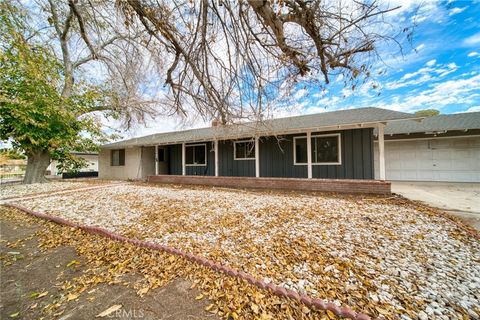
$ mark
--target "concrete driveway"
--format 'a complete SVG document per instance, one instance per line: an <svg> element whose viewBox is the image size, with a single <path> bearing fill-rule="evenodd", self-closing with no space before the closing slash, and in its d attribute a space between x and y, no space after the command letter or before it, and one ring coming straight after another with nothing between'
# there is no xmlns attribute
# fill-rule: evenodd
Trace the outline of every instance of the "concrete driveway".
<svg viewBox="0 0 480 320"><path fill-rule="evenodd" d="M409 199L423 202L431 206L442 209L458 217L467 224L480 231L480 183L465 183L431 182L408 182L392 181L392 192L399 194Z"/></svg>

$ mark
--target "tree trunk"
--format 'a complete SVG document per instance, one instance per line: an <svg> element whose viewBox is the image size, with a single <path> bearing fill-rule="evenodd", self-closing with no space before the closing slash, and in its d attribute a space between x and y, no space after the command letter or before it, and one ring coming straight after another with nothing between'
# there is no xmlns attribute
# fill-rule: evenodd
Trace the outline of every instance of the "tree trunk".
<svg viewBox="0 0 480 320"><path fill-rule="evenodd" d="M46 170L49 165L51 160L49 152L46 150L33 150L35 151L28 152L27 155L28 158L25 176L23 182L25 184L39 183L43 183L49 181L45 177Z"/></svg>

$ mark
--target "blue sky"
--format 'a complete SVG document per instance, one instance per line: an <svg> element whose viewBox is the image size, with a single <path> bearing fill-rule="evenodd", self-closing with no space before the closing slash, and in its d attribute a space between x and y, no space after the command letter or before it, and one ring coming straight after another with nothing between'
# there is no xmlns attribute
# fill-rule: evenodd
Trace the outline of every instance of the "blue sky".
<svg viewBox="0 0 480 320"><path fill-rule="evenodd" d="M412 43L403 45L404 52L403 57L394 46L383 49L381 53L385 64L379 63L374 69L375 77L354 91L344 87L338 82L328 88L325 96L317 92L297 92L298 96L297 102L301 104L304 114L331 110L371 106L381 107L401 111L412 112L417 110L433 108L445 113L453 113L469 111L480 111L480 1L425 2L416 11L416 3L405 1L407 7L396 15L399 22L416 20L418 25L415 30ZM384 75L377 74L379 70L386 70ZM380 89L371 89L374 82Z"/></svg>
<svg viewBox="0 0 480 320"><path fill-rule="evenodd" d="M435 1L391 0L391 6L402 5L401 9L392 14L390 20L398 26L410 25L412 21L417 22L412 43L403 43L403 56L396 45L385 46L380 51L383 62L378 62L372 70L373 77L364 84L360 85L354 90L344 87L341 78L337 78L323 90L314 87L300 88L293 93L294 103L288 110L279 110L276 116L283 116L314 113L370 106L408 112L424 109L438 109L443 114L473 111L480 111L480 0L470 1ZM208 125L202 121L194 120L181 123L173 118L157 118L145 127L140 127L127 134L127 136L138 136L146 134L196 127L202 127ZM372 89L372 84L376 85L378 89ZM379 70L384 72L378 75Z"/></svg>

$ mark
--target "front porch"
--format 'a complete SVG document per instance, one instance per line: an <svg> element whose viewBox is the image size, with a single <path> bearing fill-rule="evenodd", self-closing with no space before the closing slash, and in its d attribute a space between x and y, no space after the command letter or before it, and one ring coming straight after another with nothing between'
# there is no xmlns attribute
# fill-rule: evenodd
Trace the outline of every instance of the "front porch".
<svg viewBox="0 0 480 320"><path fill-rule="evenodd" d="M172 144L155 144L155 170L143 177L154 175L212 176L219 177L246 177L285 178L374 180L373 128L357 128L345 130L302 132L291 134L275 136L257 136L223 140L219 139L187 142ZM379 153L380 170L384 161L383 152ZM148 161L152 161L154 157L150 156ZM380 173L380 181L384 179Z"/></svg>

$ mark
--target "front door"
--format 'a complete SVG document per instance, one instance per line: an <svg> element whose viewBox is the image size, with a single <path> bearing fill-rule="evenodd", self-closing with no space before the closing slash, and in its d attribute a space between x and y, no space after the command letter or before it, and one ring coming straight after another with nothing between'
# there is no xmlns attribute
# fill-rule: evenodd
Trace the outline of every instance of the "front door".
<svg viewBox="0 0 480 320"><path fill-rule="evenodd" d="M157 155L157 162L158 174L161 175L168 174L168 156L167 147L163 147L159 146L158 148Z"/></svg>

